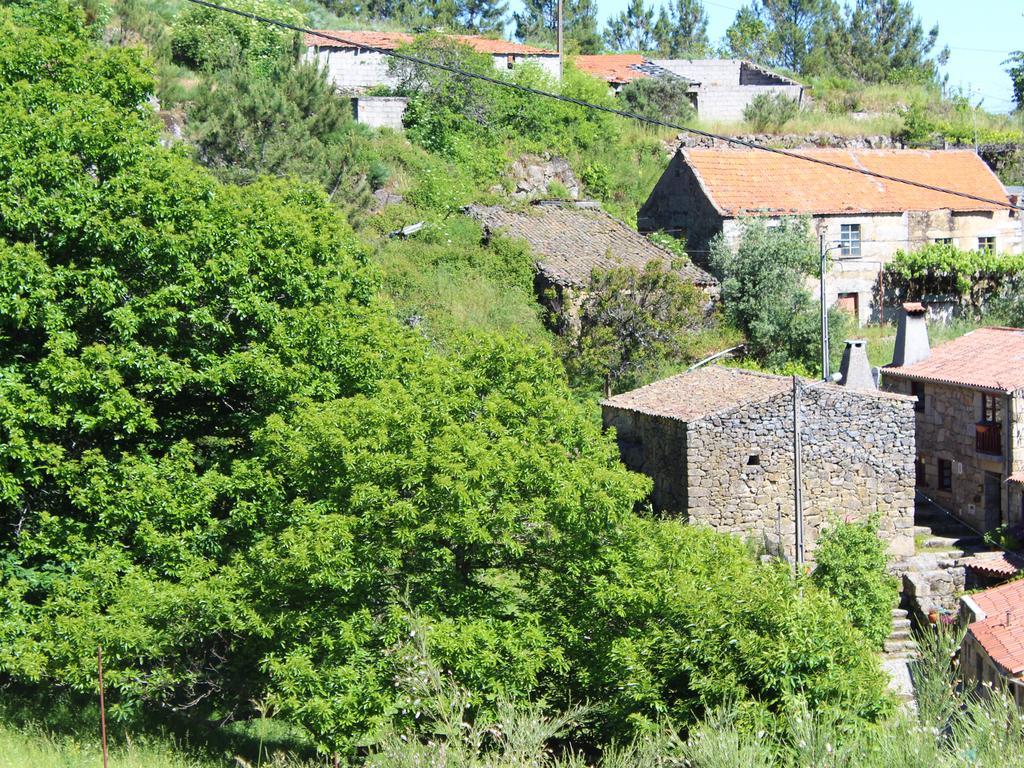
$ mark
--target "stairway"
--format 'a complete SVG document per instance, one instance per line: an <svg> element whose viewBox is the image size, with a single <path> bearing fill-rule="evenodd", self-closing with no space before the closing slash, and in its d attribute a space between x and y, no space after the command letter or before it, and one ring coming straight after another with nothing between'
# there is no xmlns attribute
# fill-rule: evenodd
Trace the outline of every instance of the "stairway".
<svg viewBox="0 0 1024 768"><path fill-rule="evenodd" d="M901 704L911 710L916 708L912 681L908 663L918 655L918 647L912 635L911 623L907 610L895 607L892 611L892 630L885 642L881 665L890 677L889 689Z"/></svg>

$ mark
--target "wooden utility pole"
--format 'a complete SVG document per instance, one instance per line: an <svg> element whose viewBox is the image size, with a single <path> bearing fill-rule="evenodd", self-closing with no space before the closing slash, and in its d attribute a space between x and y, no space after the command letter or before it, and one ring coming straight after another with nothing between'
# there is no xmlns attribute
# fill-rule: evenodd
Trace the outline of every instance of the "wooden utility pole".
<svg viewBox="0 0 1024 768"><path fill-rule="evenodd" d="M107 738L105 718L104 684L103 675L102 647L100 644L97 655L99 684L100 714L102 757L103 768L108 768L108 757Z"/></svg>
<svg viewBox="0 0 1024 768"><path fill-rule="evenodd" d="M793 411L792 415L793 429L794 464L794 500L795 522L795 542L796 548L795 557L797 573L801 570L804 562L803 511L802 488L802 454L800 408L800 386L798 377L793 375Z"/></svg>
<svg viewBox="0 0 1024 768"><path fill-rule="evenodd" d="M559 59L559 82L564 75L564 50L563 27L563 0L557 0L557 48Z"/></svg>

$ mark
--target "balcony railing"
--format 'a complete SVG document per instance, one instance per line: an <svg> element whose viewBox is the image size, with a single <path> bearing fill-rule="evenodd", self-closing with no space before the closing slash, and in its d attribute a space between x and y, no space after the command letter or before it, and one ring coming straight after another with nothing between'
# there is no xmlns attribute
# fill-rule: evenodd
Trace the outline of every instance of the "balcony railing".
<svg viewBox="0 0 1024 768"><path fill-rule="evenodd" d="M1001 425L997 423L984 422L976 424L976 448L977 452L993 455L1002 455Z"/></svg>

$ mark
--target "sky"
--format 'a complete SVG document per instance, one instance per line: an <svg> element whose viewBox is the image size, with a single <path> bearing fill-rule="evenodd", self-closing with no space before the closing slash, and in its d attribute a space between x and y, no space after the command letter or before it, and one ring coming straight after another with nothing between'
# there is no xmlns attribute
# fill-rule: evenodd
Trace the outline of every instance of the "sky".
<svg viewBox="0 0 1024 768"><path fill-rule="evenodd" d="M983 99L983 107L990 112L1007 112L1012 110L1012 92L1009 78L1002 63L1010 51L1024 49L1024 0L917 0L913 3L927 30L937 22L939 26L939 46L949 45L951 58L942 73L949 75L949 87L973 91L972 103ZM719 42L745 0L703 0L709 19L709 34L713 42ZM630 0L597 0L603 27L604 21L622 11ZM665 0L653 0L656 8Z"/></svg>

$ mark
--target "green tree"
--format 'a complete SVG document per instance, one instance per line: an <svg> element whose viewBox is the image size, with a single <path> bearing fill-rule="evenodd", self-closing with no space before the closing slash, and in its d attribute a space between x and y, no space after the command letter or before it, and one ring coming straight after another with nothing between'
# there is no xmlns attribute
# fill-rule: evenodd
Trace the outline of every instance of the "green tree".
<svg viewBox="0 0 1024 768"><path fill-rule="evenodd" d="M212 71L244 62L254 67L267 67L285 54L295 55L297 48L296 34L243 17L200 6L189 6L174 22L171 40L171 51L175 61L196 69ZM232 7L295 24L301 24L304 20L302 14L276 0L242 0Z"/></svg>
<svg viewBox="0 0 1024 768"><path fill-rule="evenodd" d="M659 55L671 58L700 58L708 56L711 49L707 30L708 24L707 12L700 0L675 0L675 2L661 8L653 32Z"/></svg>
<svg viewBox="0 0 1024 768"><path fill-rule="evenodd" d="M654 8L645 6L644 0L630 0L629 5L615 17L609 20L604 35L606 42L612 50L646 52L652 50L656 42L655 35Z"/></svg>
<svg viewBox="0 0 1024 768"><path fill-rule="evenodd" d="M657 77L659 78L638 78L625 85L619 92L620 101L625 109L655 119L678 123L686 123L696 118L696 112L690 101L689 82L681 78Z"/></svg>
<svg viewBox="0 0 1024 768"><path fill-rule="evenodd" d="M881 648L892 627L892 610L898 602L899 592L898 580L888 573L885 545L877 535L877 519L864 522L835 522L826 529L819 539L815 552L816 567L813 573L813 582L835 597L850 615L853 625L862 632L876 648Z"/></svg>
<svg viewBox="0 0 1024 768"><path fill-rule="evenodd" d="M249 183L260 175L291 176L318 181L332 197L354 209L365 207L370 191L355 157L359 133L351 116L348 100L339 98L326 78L326 73L313 66L280 59L264 73L253 73L248 67L236 66L210 75L188 110L188 134L195 145L199 159L226 181Z"/></svg>
<svg viewBox="0 0 1024 768"><path fill-rule="evenodd" d="M564 39L568 50L577 49L579 53L588 54L599 53L602 46L601 36L598 32L598 9L594 0L567 0L563 3ZM553 46L557 38L557 0L522 0L522 10L513 13L516 39L526 42L533 42Z"/></svg>
<svg viewBox="0 0 1024 768"><path fill-rule="evenodd" d="M769 27L752 6L743 6L738 12L732 24L726 29L724 42L725 52L729 56L746 59L764 64L775 59L775 41L770 34Z"/></svg>
<svg viewBox="0 0 1024 768"><path fill-rule="evenodd" d="M1006 71L1010 77L1013 89L1013 97L1018 110L1024 109L1024 51L1014 51L1008 59L1004 61L1004 65L1010 65Z"/></svg>
<svg viewBox="0 0 1024 768"><path fill-rule="evenodd" d="M829 59L827 42L829 33L842 25L840 10L835 0L755 0L752 4L741 9L725 37L734 56L746 52L757 54L759 63L784 68L797 73L806 74L829 69L833 65Z"/></svg>
<svg viewBox="0 0 1024 768"><path fill-rule="evenodd" d="M819 259L817 244L811 239L808 222L803 218L783 219L778 226L768 227L760 220L754 219L744 222L738 246L734 250L720 235L711 245L712 266L722 279L721 293L725 316L747 337L747 352L767 367L781 368L789 364L797 364L809 371L820 370L820 310L805 285L807 278L818 275ZM833 338L842 338L842 315L834 310L830 315L830 332Z"/></svg>
<svg viewBox="0 0 1024 768"><path fill-rule="evenodd" d="M634 383L637 376L653 365L669 360L679 361L686 354L688 337L703 327L705 311L703 297L698 289L658 262L651 262L642 270L621 267L594 273L584 292L585 297L578 311L579 331L569 335L566 352L566 365L571 377L582 383L601 382L606 397L625 383Z"/></svg>
<svg viewBox="0 0 1024 768"><path fill-rule="evenodd" d="M846 43L839 59L845 71L865 82L932 82L937 76L936 64L943 64L948 58L948 49L941 50L936 59L929 58L936 45L939 31L938 24L926 32L911 3L906 0L859 0L853 8L848 8L845 27Z"/></svg>
<svg viewBox="0 0 1024 768"><path fill-rule="evenodd" d="M457 7L457 23L459 27L473 33L499 33L503 32L508 7L508 3L503 0L460 0Z"/></svg>

